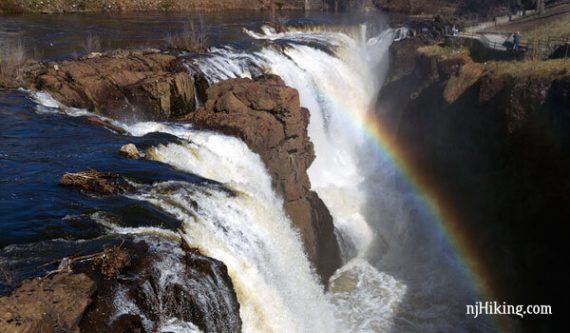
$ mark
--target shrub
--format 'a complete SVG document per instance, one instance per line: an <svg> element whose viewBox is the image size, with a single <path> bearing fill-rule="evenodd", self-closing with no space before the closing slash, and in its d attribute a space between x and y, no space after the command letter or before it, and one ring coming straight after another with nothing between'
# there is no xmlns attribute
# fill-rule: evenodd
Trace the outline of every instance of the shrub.
<svg viewBox="0 0 570 333"><path fill-rule="evenodd" d="M21 41L0 40L0 80L6 82L20 79L22 75L22 69L27 60L27 55L24 47Z"/></svg>
<svg viewBox="0 0 570 333"><path fill-rule="evenodd" d="M86 38L82 45L83 48L86 53L98 52L102 50L102 45L99 36L89 33Z"/></svg>
<svg viewBox="0 0 570 333"><path fill-rule="evenodd" d="M203 52L207 51L208 47L208 40L207 36L202 26L200 29L196 28L193 22L185 25L182 32L175 34L169 34L166 39L167 44L168 48L176 50L194 52Z"/></svg>

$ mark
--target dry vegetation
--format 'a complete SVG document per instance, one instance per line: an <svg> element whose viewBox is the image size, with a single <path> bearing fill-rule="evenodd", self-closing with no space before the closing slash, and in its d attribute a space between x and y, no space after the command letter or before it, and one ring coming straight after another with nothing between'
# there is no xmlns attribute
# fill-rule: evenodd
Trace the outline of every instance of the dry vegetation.
<svg viewBox="0 0 570 333"><path fill-rule="evenodd" d="M202 52L206 52L208 48L208 39L203 26L199 28L196 27L193 22L185 25L182 32L173 34L174 33L169 34L166 39L167 47L174 50L183 51L196 52L198 53Z"/></svg>
<svg viewBox="0 0 570 333"><path fill-rule="evenodd" d="M91 34L93 33L89 33L86 38L82 45L83 50L87 53L97 52L102 51L102 46L101 39L96 35Z"/></svg>
<svg viewBox="0 0 570 333"><path fill-rule="evenodd" d="M437 45L429 45L423 46L418 48L417 51L421 54L430 57L438 56L439 57L460 57L458 56L465 57L463 56L469 57L469 50L464 47L455 48L449 47L444 47Z"/></svg>
<svg viewBox="0 0 570 333"><path fill-rule="evenodd" d="M562 16L555 20L549 21L544 24L538 25L529 30L522 35L524 41L526 42L536 40L543 40L549 37L554 37L558 38L563 37L570 37L570 13Z"/></svg>
<svg viewBox="0 0 570 333"><path fill-rule="evenodd" d="M25 49L21 41L4 40L0 40L0 86L4 83L21 79L23 66L26 62L28 57Z"/></svg>
<svg viewBox="0 0 570 333"><path fill-rule="evenodd" d="M485 65L488 70L493 73L499 75L510 75L514 77L530 77L555 79L570 75L570 59L555 59L553 60L543 60L513 61L497 61L487 62Z"/></svg>
<svg viewBox="0 0 570 333"><path fill-rule="evenodd" d="M491 73L494 75L509 75L513 77L530 77L555 79L570 75L570 59L536 60L514 61L491 61L481 64L474 63L469 56L469 51L464 48L457 49L449 47L443 47L435 45L419 47L418 52L427 56L432 57L448 58L455 57L461 57L468 60L468 64L472 63L477 66L471 67L466 65L464 70L471 69L471 73L466 73L468 77L475 77L487 73ZM484 69L484 72L479 72L478 68Z"/></svg>

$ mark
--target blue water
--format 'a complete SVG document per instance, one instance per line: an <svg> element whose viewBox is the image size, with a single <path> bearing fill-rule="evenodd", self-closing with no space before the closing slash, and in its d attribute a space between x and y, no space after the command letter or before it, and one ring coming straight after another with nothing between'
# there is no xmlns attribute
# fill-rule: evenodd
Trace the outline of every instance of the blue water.
<svg viewBox="0 0 570 333"><path fill-rule="evenodd" d="M352 23L370 19L369 14L337 14L318 12L283 12L279 14L256 11L230 11L228 12L133 13L114 14L100 13L55 15L45 15L35 14L0 16L0 39L20 41L26 48L29 55L38 58L52 60L66 59L85 54L85 44L89 35L100 38L102 50L131 47L165 47L168 34L178 34L191 23L196 29L207 34L209 46L231 45L240 48L251 46L251 39L242 33L242 29L256 30L268 21L291 24L333 24ZM380 15L376 14L378 20Z"/></svg>
<svg viewBox="0 0 570 333"><path fill-rule="evenodd" d="M80 193L76 188L64 188L57 183L64 173L92 169L100 171L117 173L141 183L150 183L163 180L184 180L194 182L206 181L188 174L178 172L166 165L148 160L132 160L121 157L118 152L122 144L133 143L142 148L177 139L164 134L154 134L139 138L122 135L88 123L81 117L73 117L63 114L38 112L36 104L30 100L24 91L0 91L0 203L0 269L16 275L15 280L44 272L52 266L38 267L40 263L46 263L63 256L93 251L94 247L72 241L95 239L106 234L106 230L91 219L89 215L101 211L115 216L119 224L125 226L157 226L174 230L178 227L178 221L144 203L117 196L96 196ZM6 279L0 270L0 293L6 287ZM96 246L103 245L99 239Z"/></svg>
<svg viewBox="0 0 570 333"><path fill-rule="evenodd" d="M66 256L91 253L119 240L91 218L94 212L104 212L113 216L114 223L120 226L154 226L175 230L180 225L177 220L147 204L121 196L97 196L81 193L76 189L62 187L57 183L64 173L90 169L116 173L140 183L150 183L168 180L183 180L191 182L204 182L208 180L177 171L166 165L148 160L128 160L117 153L123 144L134 143L141 149L178 139L166 134L153 134L140 138L126 136L86 122L84 118L49 112L39 112L38 107L24 91L0 89L0 294L4 293L24 278L41 275L55 267L56 260ZM207 33L210 45L224 44L240 48L252 47L252 40L243 33L242 28L254 29L271 20L291 24L338 24L361 21L360 15L349 16L320 13L285 13L276 18L269 13L228 12L224 13L130 14L118 15L96 14L0 16L0 39L15 40L22 43L29 55L46 60L71 58L86 52L82 47L89 33L100 37L104 49L123 47L160 47L168 34L181 31L187 22L193 22Z"/></svg>

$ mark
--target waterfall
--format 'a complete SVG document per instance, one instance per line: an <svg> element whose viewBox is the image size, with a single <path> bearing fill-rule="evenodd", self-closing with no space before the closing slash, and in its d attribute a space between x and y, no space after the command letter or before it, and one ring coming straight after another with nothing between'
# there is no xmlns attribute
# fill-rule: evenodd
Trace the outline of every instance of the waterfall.
<svg viewBox="0 0 570 333"><path fill-rule="evenodd" d="M302 243L282 209L282 199L276 196L271 187L271 180L260 157L254 153L239 139L218 134L193 130L187 126L152 123L139 123L131 126L124 126L134 135L143 135L153 132L163 132L178 136L183 142L156 146L147 152L150 158L217 182L201 184L169 181L148 185L138 185L139 191L132 198L149 202L183 221L183 229L193 245L200 249L203 254L222 261L226 265L239 301L244 332L336 332L332 311L303 251Z"/></svg>
<svg viewBox="0 0 570 333"><path fill-rule="evenodd" d="M396 34L393 30L385 30L371 37L373 29L359 26L350 28L304 28L278 32L266 26L259 32L244 30L248 35L262 43L263 47L253 53L226 47L212 49L211 56L189 60L195 68L203 72L212 83L232 77L251 77L267 72L279 75L287 84L299 90L301 104L311 112L309 135L315 147L316 159L308 171L312 186L331 211L345 264L331 279L331 288L326 296L343 326L337 331L364 332L381 332L468 331L488 329L488 321L467 322L464 313L464 305L474 301L474 293L462 266L450 254L451 249L418 208L423 204L416 194L401 188L396 165L388 157L378 153L377 147L364 137L367 116L372 112L388 66L388 50Z"/></svg>
<svg viewBox="0 0 570 333"><path fill-rule="evenodd" d="M201 253L226 263L239 301L244 332L410 332L443 331L481 331L484 320L466 325L464 306L473 300L470 288L448 249L417 210L418 199L398 186L396 167L386 156L381 156L363 134L363 122L372 111L387 67L388 50L395 34L388 29L372 37L373 29L358 27L337 29L319 28L292 29L279 33L267 26L260 32L244 31L262 46L256 51L239 50L231 47L212 48L207 56L187 59L189 69L202 72L211 83L234 77L252 77L267 72L281 76L287 84L299 91L302 106L310 110L309 135L315 147L316 158L308 172L312 186L330 209L338 238L341 242L344 264L330 280L330 290L325 294L312 271L298 235L283 212L281 199L272 190L270 177L259 157L237 138L193 129L191 125L147 122L132 125L120 124L136 137L155 132L163 132L179 137L179 141L155 146L146 152L149 158L210 180L202 183L167 181L151 184L134 184L138 190L131 198L147 202L174 216L182 222L184 232ZM166 321L165 327L189 327L193 325Z"/></svg>

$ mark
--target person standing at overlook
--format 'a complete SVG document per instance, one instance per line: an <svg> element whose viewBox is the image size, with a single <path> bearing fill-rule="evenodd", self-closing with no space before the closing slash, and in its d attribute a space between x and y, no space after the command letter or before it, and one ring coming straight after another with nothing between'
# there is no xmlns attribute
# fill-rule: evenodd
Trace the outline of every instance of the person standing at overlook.
<svg viewBox="0 0 570 333"><path fill-rule="evenodd" d="M512 49L515 51L519 49L520 45L521 36L519 31L518 33L518 31L514 33L513 38L513 45Z"/></svg>

